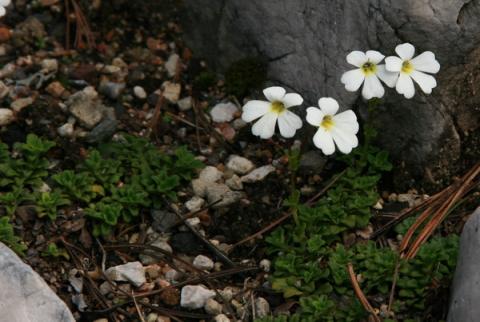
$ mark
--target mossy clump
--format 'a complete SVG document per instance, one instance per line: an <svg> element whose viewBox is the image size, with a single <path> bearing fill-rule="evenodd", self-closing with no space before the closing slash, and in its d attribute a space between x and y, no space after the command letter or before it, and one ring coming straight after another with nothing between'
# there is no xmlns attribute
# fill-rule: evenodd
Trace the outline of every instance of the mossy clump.
<svg viewBox="0 0 480 322"><path fill-rule="evenodd" d="M195 91L206 91L211 87L215 85L217 81L217 76L214 72L207 70L200 72L194 79L193 83L193 87Z"/></svg>
<svg viewBox="0 0 480 322"><path fill-rule="evenodd" d="M249 94L251 90L256 90L261 89L266 80L267 74L267 68L266 61L258 57L248 57L234 62L227 70L225 74L225 88L226 92L239 98L242 98Z"/></svg>

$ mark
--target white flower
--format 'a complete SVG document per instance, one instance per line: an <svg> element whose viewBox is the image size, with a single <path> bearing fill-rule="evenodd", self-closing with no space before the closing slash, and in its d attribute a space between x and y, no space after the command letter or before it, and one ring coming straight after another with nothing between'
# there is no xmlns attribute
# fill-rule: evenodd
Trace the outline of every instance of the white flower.
<svg viewBox="0 0 480 322"><path fill-rule="evenodd" d="M319 99L318 104L320 108L312 107L307 108L307 122L314 126L318 126L318 130L313 138L314 145L323 151L324 154L329 155L335 153L335 144L341 152L347 154L351 152L353 148L358 147L358 140L356 136L359 129L359 125L357 121L357 117L353 111L349 110L336 114L339 108L338 102L332 98L327 97Z"/></svg>
<svg viewBox="0 0 480 322"><path fill-rule="evenodd" d="M347 55L347 62L352 65L356 66L358 68L344 73L341 78L341 82L344 84L347 91L357 91L363 83L362 95L366 100L376 97L381 98L384 94L384 89L379 79L381 79L388 87L394 87L397 74L388 72L385 68L385 65L377 65L386 57L377 51L370 50L365 53L360 51L354 51Z"/></svg>
<svg viewBox="0 0 480 322"><path fill-rule="evenodd" d="M268 87L263 92L269 102L257 100L253 100L246 103L243 108L242 119L246 122L250 122L258 118L261 118L252 126L252 134L259 136L263 139L267 139L272 137L275 131L275 127L278 119L278 124L281 135L286 138L290 138L294 136L296 131L302 127L302 119L287 109L293 106L297 106L303 104L303 99L299 94L291 93L286 94L285 88L280 87Z"/></svg>
<svg viewBox="0 0 480 322"><path fill-rule="evenodd" d="M399 75L396 84L396 89L398 93L403 94L407 98L412 98L415 93L415 88L412 79L418 84L424 93L429 94L431 93L433 88L437 86L435 78L425 73L436 74L440 69L440 63L435 59L435 55L431 52L427 51L413 58L415 51L414 46L409 43L404 43L396 47L395 50L399 57L393 56L388 57L385 59L387 71L393 72L397 75Z"/></svg>
<svg viewBox="0 0 480 322"><path fill-rule="evenodd" d="M11 0L0 0L0 17L4 16L6 13L6 7L10 4Z"/></svg>

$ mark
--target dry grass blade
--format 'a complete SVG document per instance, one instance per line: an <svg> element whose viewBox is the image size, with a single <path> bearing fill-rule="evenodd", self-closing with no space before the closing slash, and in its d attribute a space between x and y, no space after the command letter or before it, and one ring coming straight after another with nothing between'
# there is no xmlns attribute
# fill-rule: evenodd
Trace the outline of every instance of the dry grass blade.
<svg viewBox="0 0 480 322"><path fill-rule="evenodd" d="M420 248L428 239L449 214L451 209L469 192L480 183L480 179L476 178L480 175L480 162L473 167L459 180L451 185L435 196L436 197L421 214L407 232L404 237L400 246L400 251L403 257L407 259L414 258L418 252ZM410 242L414 235L422 225L424 225L413 242Z"/></svg>
<svg viewBox="0 0 480 322"><path fill-rule="evenodd" d="M76 0L65 0L65 12L67 21L66 36L66 45L67 51L70 47L70 26L72 18L70 15L70 3L73 8L73 13L75 17L76 27L74 46L78 49L91 49L95 47L95 40L87 19L86 18L80 6Z"/></svg>
<svg viewBox="0 0 480 322"><path fill-rule="evenodd" d="M436 208L437 209L432 218L421 231L406 253L405 258L408 259L414 258L418 252L421 245L425 243L435 230L447 216L454 205L476 186L480 183L480 180L475 180L480 173L480 163L478 163L465 175L461 179L456 186L453 193L446 196L446 200L438 204Z"/></svg>
<svg viewBox="0 0 480 322"><path fill-rule="evenodd" d="M352 263L348 263L347 267L350 279L356 296L361 303L367 312L368 311L375 322L381 322L381 321L377 314L375 310L371 305L361 289L357 280L356 277L353 267Z"/></svg>

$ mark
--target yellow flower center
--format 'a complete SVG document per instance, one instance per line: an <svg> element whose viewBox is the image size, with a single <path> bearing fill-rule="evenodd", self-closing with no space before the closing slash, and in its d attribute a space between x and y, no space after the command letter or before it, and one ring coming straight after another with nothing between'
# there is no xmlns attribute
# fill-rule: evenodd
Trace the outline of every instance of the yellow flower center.
<svg viewBox="0 0 480 322"><path fill-rule="evenodd" d="M271 103L271 111L276 113L279 114L283 113L285 110L286 109L283 103L279 101L275 101Z"/></svg>
<svg viewBox="0 0 480 322"><path fill-rule="evenodd" d="M325 115L323 119L320 126L324 128L325 130L329 131L333 128L334 124L334 123L333 119L331 115Z"/></svg>
<svg viewBox="0 0 480 322"><path fill-rule="evenodd" d="M401 70L403 73L410 74L414 69L412 64L409 60L405 60L402 64L402 68Z"/></svg>
<svg viewBox="0 0 480 322"><path fill-rule="evenodd" d="M361 68L362 72L367 76L371 75L376 73L377 69L377 68L376 64L368 61L362 65Z"/></svg>

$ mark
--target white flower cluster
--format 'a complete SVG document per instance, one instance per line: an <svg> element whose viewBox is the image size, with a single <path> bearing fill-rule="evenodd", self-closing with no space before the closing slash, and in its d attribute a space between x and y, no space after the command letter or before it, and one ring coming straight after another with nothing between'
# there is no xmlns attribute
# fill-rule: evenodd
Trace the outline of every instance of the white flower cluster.
<svg viewBox="0 0 480 322"><path fill-rule="evenodd" d="M380 80L384 82L388 87L395 87L398 93L403 95L408 99L413 97L415 93L415 88L412 79L416 82L424 93L431 94L432 90L437 84L435 78L427 73L436 74L440 69L440 65L432 52L426 51L415 57L415 47L409 43L405 43L397 46L395 50L398 56L392 56L386 57L382 54L376 51L368 51L365 53L358 51L351 52L347 57L347 62L352 65L358 67L343 74L341 80L347 91L357 91L363 83L362 96L366 99L370 99L374 97L381 98L385 92ZM379 64L385 57L385 64Z"/></svg>
<svg viewBox="0 0 480 322"><path fill-rule="evenodd" d="M370 50L366 52L354 51L347 55L347 62L358 67L343 74L341 80L347 91L357 91L363 84L362 95L365 99L378 98L383 97L385 91L382 85L381 81L391 88L395 87L398 93L402 94L407 98L412 98L415 93L414 80L425 94L430 94L437 84L435 78L427 73L434 74L439 71L440 65L432 52L427 51L415 57L415 48L409 42L397 46L395 50L398 56L385 57L381 52ZM252 133L263 139L270 139L274 134L277 123L281 135L286 138L292 138L303 125L302 119L288 109L303 104L303 99L299 94L286 92L282 87L275 86L266 88L263 92L268 101L254 100L248 101L243 107L242 119L247 123L258 119L252 127ZM347 154L354 148L358 146L358 139L356 135L360 129L355 112L348 110L337 114L340 106L335 99L328 97L319 98L318 107L308 107L306 119L309 124L319 128L313 138L314 145L327 155L335 153L335 146L341 152ZM380 63L385 59L385 65Z"/></svg>

